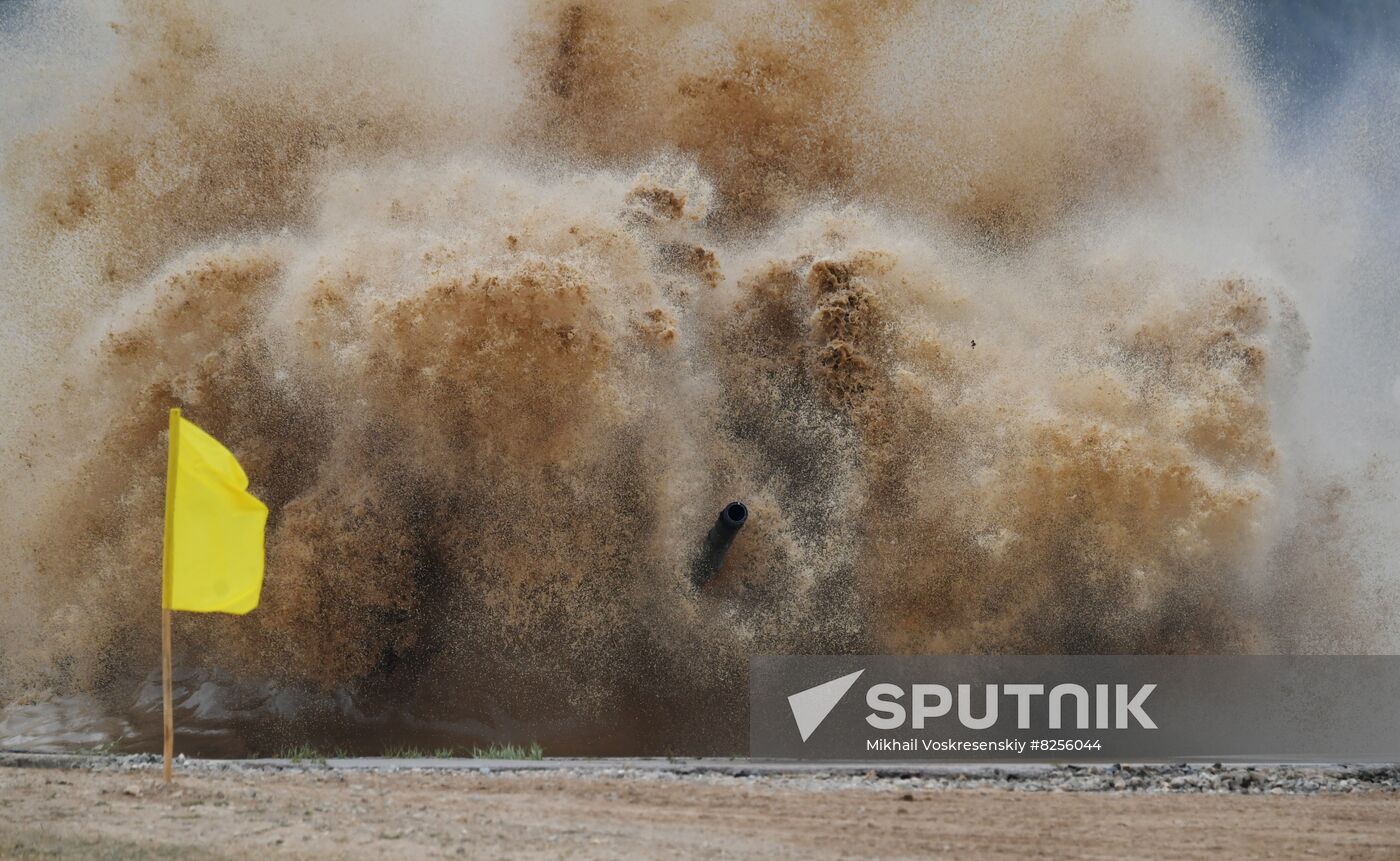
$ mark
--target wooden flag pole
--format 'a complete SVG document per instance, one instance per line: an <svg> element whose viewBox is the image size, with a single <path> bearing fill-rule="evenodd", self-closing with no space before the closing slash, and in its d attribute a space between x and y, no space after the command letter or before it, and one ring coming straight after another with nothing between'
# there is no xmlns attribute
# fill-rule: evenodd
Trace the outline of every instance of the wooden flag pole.
<svg viewBox="0 0 1400 861"><path fill-rule="evenodd" d="M162 607L162 644L163 658L162 665L163 687L164 760L164 780L168 785L172 780L172 764L174 741L174 731L172 697L172 657L171 610L167 607Z"/></svg>
<svg viewBox="0 0 1400 861"><path fill-rule="evenodd" d="M172 635L171 630L173 526L180 417L180 408L170 410L163 546L162 573L162 679L163 701L164 779L167 785L172 781L172 767L174 739L172 692Z"/></svg>

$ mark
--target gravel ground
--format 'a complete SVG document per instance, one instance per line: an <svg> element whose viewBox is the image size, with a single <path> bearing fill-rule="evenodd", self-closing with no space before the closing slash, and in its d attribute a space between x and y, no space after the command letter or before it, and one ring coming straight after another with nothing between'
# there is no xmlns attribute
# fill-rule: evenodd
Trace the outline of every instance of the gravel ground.
<svg viewBox="0 0 1400 861"><path fill-rule="evenodd" d="M159 759L149 756L74 757L0 754L0 800L0 859L244 858L256 855L307 859L376 858L846 857L1073 858L1400 858L1400 773L1394 767L1022 766L965 768L798 766L732 760L571 761L516 763L457 760L238 761L181 761L172 787L159 781Z"/></svg>
<svg viewBox="0 0 1400 861"><path fill-rule="evenodd" d="M984 789L1023 792L1067 791L1098 792L1286 794L1385 792L1400 791L1400 765L1255 765L1243 764L971 765L807 763L770 762L736 759L554 759L535 761L367 758L298 760L192 760L180 755L176 761L180 773L431 773L435 772L516 773L542 771L572 777L603 777L629 779L673 779L704 782L720 779L760 777L768 781L812 791L876 787L910 787L926 789ZM0 766L140 773L160 768L160 757L150 754L112 755L76 755L0 752Z"/></svg>
<svg viewBox="0 0 1400 861"><path fill-rule="evenodd" d="M1236 770L1184 769L1038 769L1039 777L1013 777L1022 770L976 770L909 773L755 769L756 763L641 763L636 767L483 764L446 767L387 762L353 764L181 763L174 785L162 785L155 757L97 757L78 766L46 758L44 767L22 767L25 757L8 757L0 771L0 859L129 861L138 858L407 858L854 858L1209 858L1400 858L1400 802L1394 770L1306 769L1240 770L1235 791L1204 795Z"/></svg>

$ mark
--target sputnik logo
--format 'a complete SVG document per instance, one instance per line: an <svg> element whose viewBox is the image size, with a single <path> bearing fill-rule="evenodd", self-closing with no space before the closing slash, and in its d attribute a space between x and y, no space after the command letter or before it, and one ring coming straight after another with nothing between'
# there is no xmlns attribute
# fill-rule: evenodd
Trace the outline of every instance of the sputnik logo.
<svg viewBox="0 0 1400 861"><path fill-rule="evenodd" d="M806 742L863 673L863 669L790 695L788 701L803 742Z"/></svg>

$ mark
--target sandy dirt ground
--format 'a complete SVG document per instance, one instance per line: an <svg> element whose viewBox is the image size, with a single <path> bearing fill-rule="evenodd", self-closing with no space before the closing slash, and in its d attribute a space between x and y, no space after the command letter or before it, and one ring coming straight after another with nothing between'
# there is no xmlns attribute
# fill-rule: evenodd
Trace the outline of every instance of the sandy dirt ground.
<svg viewBox="0 0 1400 861"><path fill-rule="evenodd" d="M808 779L585 775L558 773L340 773L336 772L190 773L166 789L154 774L0 767L0 858L17 859L253 858L261 856L313 859L717 857L836 858L869 857L1054 858L1400 858L1400 796L1391 792L1263 796L1045 792L976 789L912 790L884 783L830 785Z"/></svg>

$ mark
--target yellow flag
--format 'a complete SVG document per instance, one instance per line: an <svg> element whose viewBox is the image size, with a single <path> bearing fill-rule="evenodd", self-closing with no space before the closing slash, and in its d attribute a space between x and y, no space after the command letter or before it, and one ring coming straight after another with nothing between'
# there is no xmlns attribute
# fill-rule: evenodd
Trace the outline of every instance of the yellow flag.
<svg viewBox="0 0 1400 861"><path fill-rule="evenodd" d="M248 478L232 454L210 435L181 417L179 408L171 409L166 492L163 575L163 607L173 610L245 614L258 606L264 570L264 529L268 511L263 503L247 492Z"/></svg>

